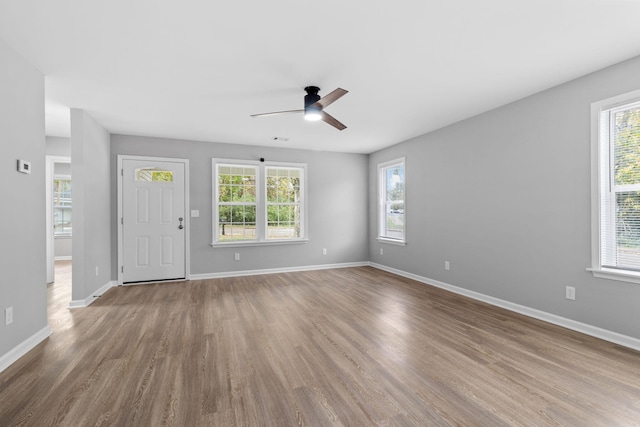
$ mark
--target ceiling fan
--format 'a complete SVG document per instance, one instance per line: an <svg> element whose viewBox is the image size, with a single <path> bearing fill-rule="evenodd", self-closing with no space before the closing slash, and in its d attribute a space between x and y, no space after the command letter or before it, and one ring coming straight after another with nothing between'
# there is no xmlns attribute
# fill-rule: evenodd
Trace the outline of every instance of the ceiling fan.
<svg viewBox="0 0 640 427"><path fill-rule="evenodd" d="M324 111L325 108L349 92L339 87L322 98L318 94L321 88L314 86L308 86L304 89L308 95L304 95L304 109L283 111L264 113L251 115L251 117L263 117L265 116L303 112L306 120L313 121L317 121L321 120L331 125L340 131L346 129L346 126L329 114Z"/></svg>

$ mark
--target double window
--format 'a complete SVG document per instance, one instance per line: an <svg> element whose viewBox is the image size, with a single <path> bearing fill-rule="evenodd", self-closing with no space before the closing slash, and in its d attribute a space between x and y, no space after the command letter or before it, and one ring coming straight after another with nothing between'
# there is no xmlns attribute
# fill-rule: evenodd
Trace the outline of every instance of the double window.
<svg viewBox="0 0 640 427"><path fill-rule="evenodd" d="M214 227L213 244L292 242L305 239L305 187L306 165L299 164L270 163L213 159L213 173Z"/></svg>
<svg viewBox="0 0 640 427"><path fill-rule="evenodd" d="M393 243L405 244L405 234L405 158L402 158L394 160L379 164L378 169L379 203L378 209L379 211L378 240Z"/></svg>
<svg viewBox="0 0 640 427"><path fill-rule="evenodd" d="M598 103L593 105L594 136L593 159L594 178L593 227L592 270L596 276L614 279L640 282L640 93Z"/></svg>

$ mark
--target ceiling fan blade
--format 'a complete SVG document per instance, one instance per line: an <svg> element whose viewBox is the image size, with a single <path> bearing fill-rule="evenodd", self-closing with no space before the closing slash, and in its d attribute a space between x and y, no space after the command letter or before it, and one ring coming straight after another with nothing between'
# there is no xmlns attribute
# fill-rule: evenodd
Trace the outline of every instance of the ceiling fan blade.
<svg viewBox="0 0 640 427"><path fill-rule="evenodd" d="M341 88L338 88L323 97L314 104L318 104L323 108L325 108L346 94L348 91Z"/></svg>
<svg viewBox="0 0 640 427"><path fill-rule="evenodd" d="M331 125L337 129L341 131L347 128L346 127L346 126L329 114L323 111L321 113L322 120L327 123Z"/></svg>
<svg viewBox="0 0 640 427"><path fill-rule="evenodd" d="M284 111L272 112L256 114L251 115L251 117L255 118L256 117L262 117L276 115L294 113L299 113L304 112L304 109L299 109L297 110L290 110Z"/></svg>

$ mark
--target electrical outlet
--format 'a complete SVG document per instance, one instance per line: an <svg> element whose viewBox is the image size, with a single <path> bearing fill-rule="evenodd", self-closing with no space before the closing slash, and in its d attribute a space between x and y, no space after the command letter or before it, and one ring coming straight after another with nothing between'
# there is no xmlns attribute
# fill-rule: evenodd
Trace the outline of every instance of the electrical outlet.
<svg viewBox="0 0 640 427"><path fill-rule="evenodd" d="M12 322L13 324L13 307L9 307L5 309L5 325L10 325Z"/></svg>
<svg viewBox="0 0 640 427"><path fill-rule="evenodd" d="M380 255L383 255L383 248L380 248L379 251Z"/></svg>
<svg viewBox="0 0 640 427"><path fill-rule="evenodd" d="M235 261L239 261L240 259L240 253L235 253L234 258Z"/></svg>
<svg viewBox="0 0 640 427"><path fill-rule="evenodd" d="M450 263L449 261L445 261L444 266L445 270L449 271L450 269Z"/></svg>
<svg viewBox="0 0 640 427"><path fill-rule="evenodd" d="M95 268L95 275L98 276L99 276L99 268L97 265Z"/></svg>
<svg viewBox="0 0 640 427"><path fill-rule="evenodd" d="M324 248L322 250L322 255L327 255L327 250L328 249Z"/></svg>
<svg viewBox="0 0 640 427"><path fill-rule="evenodd" d="M571 300L575 300L576 298L576 291L575 287L567 286L566 287L566 299Z"/></svg>

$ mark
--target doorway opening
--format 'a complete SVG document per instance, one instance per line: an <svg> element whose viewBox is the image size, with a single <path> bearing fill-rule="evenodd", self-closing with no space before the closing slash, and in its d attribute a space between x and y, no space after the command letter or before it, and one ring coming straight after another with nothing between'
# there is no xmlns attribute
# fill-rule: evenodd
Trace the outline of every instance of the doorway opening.
<svg viewBox="0 0 640 427"><path fill-rule="evenodd" d="M72 191L71 158L63 156L46 156L46 241L47 283L53 283L55 279L55 261L67 261L71 264L72 256Z"/></svg>

